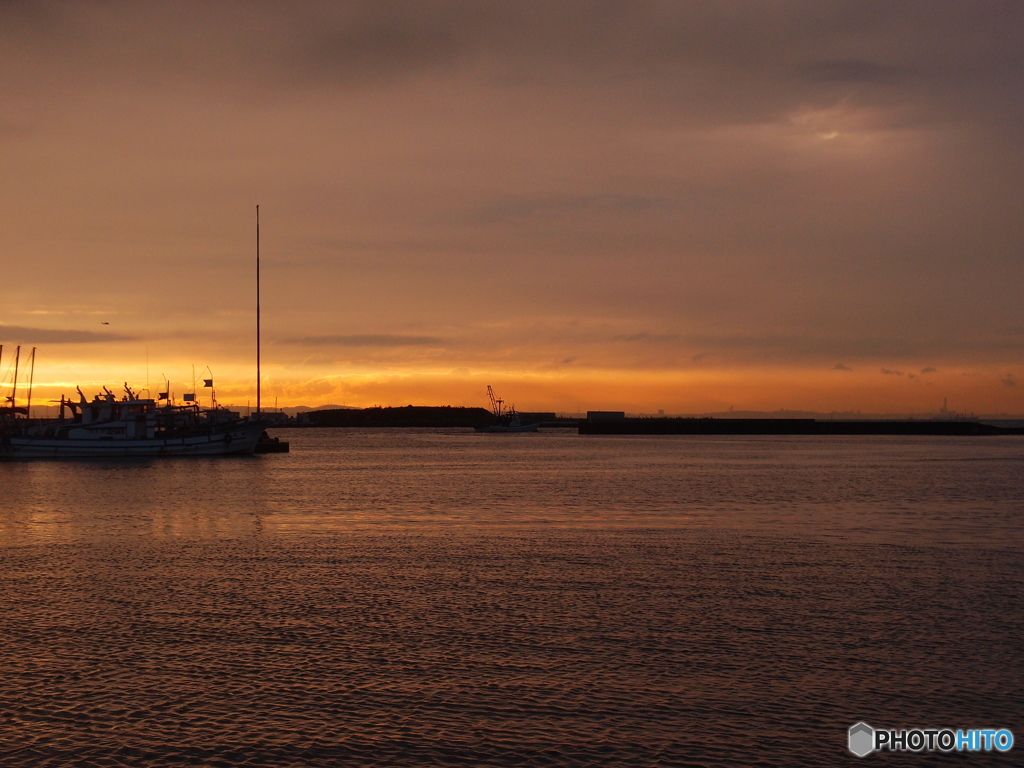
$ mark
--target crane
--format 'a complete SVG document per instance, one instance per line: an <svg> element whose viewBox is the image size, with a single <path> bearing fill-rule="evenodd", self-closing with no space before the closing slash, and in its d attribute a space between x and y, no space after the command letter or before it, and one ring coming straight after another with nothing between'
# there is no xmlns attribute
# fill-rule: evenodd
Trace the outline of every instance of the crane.
<svg viewBox="0 0 1024 768"><path fill-rule="evenodd" d="M502 415L502 406L504 401L496 397L491 385L487 385L487 390L488 396L491 404L491 408L496 418L501 419Z"/></svg>

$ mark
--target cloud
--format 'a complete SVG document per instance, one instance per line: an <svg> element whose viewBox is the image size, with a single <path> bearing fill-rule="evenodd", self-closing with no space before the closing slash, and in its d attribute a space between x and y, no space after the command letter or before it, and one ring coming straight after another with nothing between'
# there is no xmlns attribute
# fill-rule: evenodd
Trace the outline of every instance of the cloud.
<svg viewBox="0 0 1024 768"><path fill-rule="evenodd" d="M320 370L535 366L581 356L564 377L597 366L629 368L642 388L648 371L710 367L875 372L895 359L912 371L983 369L991 386L1016 365L1024 338L1019 305L1024 103L1020 96L1024 3L998 0L977 3L786 0L770 3L585 0L432 0L179 3L0 3L0 71L5 107L0 118L0 163L8 173L0 195L7 262L2 295L8 321L78 327L76 318L32 318L16 310L52 305L52 311L89 302L136 321L122 328L150 340L167 328L187 329L230 356L250 348L209 309L249 311L250 203L263 202L269 339L289 339L278 351ZM109 327L85 321L73 342L116 340ZM38 275L60 275L60 292L46 291ZM832 386L850 387L858 378L833 376ZM565 328L565 317L584 318L582 329Z"/></svg>
<svg viewBox="0 0 1024 768"><path fill-rule="evenodd" d="M864 59L824 59L806 63L798 68L797 73L812 80L825 83L883 85L902 85L914 76L914 72L907 68Z"/></svg>
<svg viewBox="0 0 1024 768"><path fill-rule="evenodd" d="M920 370L920 373L923 375L933 373L937 373L938 369L928 366Z"/></svg>
<svg viewBox="0 0 1024 768"><path fill-rule="evenodd" d="M309 346L369 347L390 347L427 346L444 344L444 340L436 337L422 336L377 334L367 334L363 335L331 335L296 337L285 340L286 344Z"/></svg>
<svg viewBox="0 0 1024 768"><path fill-rule="evenodd" d="M46 329L7 325L0 325L0 338L10 339L12 343L47 344L78 344L112 342L129 341L136 341L139 337L121 334L62 329Z"/></svg>
<svg viewBox="0 0 1024 768"><path fill-rule="evenodd" d="M1009 387L1016 386L1017 382L1013 374L1011 373L1007 373L1006 377L1001 380L1002 384Z"/></svg>
<svg viewBox="0 0 1024 768"><path fill-rule="evenodd" d="M491 224L501 223L508 224L527 219L558 219L576 215L595 214L602 217L619 215L638 214L664 209L671 204L668 199L637 195L608 194L604 195L567 195L531 198L513 198L497 200L472 211L467 218L470 223Z"/></svg>
<svg viewBox="0 0 1024 768"><path fill-rule="evenodd" d="M287 65L296 79L318 82L330 81L362 85L392 82L415 73L451 72L468 53L466 41L455 37L456 25L449 27L425 17L431 14L417 14L417 19L395 17L383 18L363 13L362 18L330 22L304 39L296 40L293 46L280 52L281 63Z"/></svg>
<svg viewBox="0 0 1024 768"><path fill-rule="evenodd" d="M152 4L76 4L0 3L0 32L16 42L26 38L51 53L67 49L75 60L87 64L77 76L120 74L131 64L141 81L165 87L172 62L178 78L280 97L274 90L394 87L419 74L448 79L464 74L506 88L563 86L581 93L599 84L629 95L629 101L691 119L759 123L801 105L835 101L852 92L867 104L903 104L902 119L950 110L959 95L995 107L998 99L1017 86L1016 58L1022 18L1019 3L921 3L787 2L745 10L730 2L668 3L653 0L540 3L520 0L403 2L307 0L294 6L227 1L214 4L184 3L181 11ZM132 31L112 38L110 28ZM985 90L973 87L978 79L987 81Z"/></svg>
<svg viewBox="0 0 1024 768"><path fill-rule="evenodd" d="M903 372L886 368L882 368L881 371L882 374L887 375L902 376Z"/></svg>
<svg viewBox="0 0 1024 768"><path fill-rule="evenodd" d="M845 357L866 358L885 356L911 356L926 342L916 342L901 338L888 338L881 336L853 336L844 334L816 335L795 331L790 333L743 334L705 334L689 336L685 340L694 346L726 350L749 356L794 360L835 359L837 352Z"/></svg>
<svg viewBox="0 0 1024 768"><path fill-rule="evenodd" d="M637 333L621 335L612 337L612 341L635 342L668 343L677 344L683 337L679 334L655 334L647 332L639 332Z"/></svg>

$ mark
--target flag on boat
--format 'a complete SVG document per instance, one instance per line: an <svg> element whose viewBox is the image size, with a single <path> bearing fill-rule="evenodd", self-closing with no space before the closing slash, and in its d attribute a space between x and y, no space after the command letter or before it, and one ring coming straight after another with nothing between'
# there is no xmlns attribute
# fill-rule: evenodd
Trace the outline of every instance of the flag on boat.
<svg viewBox="0 0 1024 768"><path fill-rule="evenodd" d="M194 402L196 397L194 393L187 393L183 395L183 400L186 402Z"/></svg>
<svg viewBox="0 0 1024 768"><path fill-rule="evenodd" d="M213 380L212 378L210 379L204 379L204 387L208 388L212 388L213 386Z"/></svg>
<svg viewBox="0 0 1024 768"><path fill-rule="evenodd" d="M169 396L169 392L161 392L159 393L158 394L158 399L161 400L167 400Z"/></svg>

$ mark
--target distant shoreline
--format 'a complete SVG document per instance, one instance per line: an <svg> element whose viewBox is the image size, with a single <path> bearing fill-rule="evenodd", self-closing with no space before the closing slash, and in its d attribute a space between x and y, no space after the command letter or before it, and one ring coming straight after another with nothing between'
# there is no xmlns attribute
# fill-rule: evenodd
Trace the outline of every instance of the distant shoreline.
<svg viewBox="0 0 1024 768"><path fill-rule="evenodd" d="M627 417L584 419L559 417L553 413L522 413L522 423L537 423L546 428L576 428L582 435L655 435L678 434L731 435L920 435L953 436L1024 435L1024 422L994 424L975 419L868 418L864 419L671 417ZM486 409L445 406L410 406L401 407L380 407L364 409L332 409L302 412L294 419L281 419L280 427L371 428L473 428L498 423L492 413Z"/></svg>

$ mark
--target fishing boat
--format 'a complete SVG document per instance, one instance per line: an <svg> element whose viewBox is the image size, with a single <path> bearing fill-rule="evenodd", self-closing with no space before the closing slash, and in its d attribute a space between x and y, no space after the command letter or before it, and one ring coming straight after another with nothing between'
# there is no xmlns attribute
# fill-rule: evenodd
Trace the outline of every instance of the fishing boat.
<svg viewBox="0 0 1024 768"><path fill-rule="evenodd" d="M61 399L60 418L53 420L6 420L0 435L0 459L39 458L102 458L180 456L217 456L253 453L266 425L259 421L241 417L236 413L220 407L203 409L194 403L185 405L161 404L150 398L139 397L126 383L124 395L119 399L106 387L89 402L79 390L80 401Z"/></svg>
<svg viewBox="0 0 1024 768"><path fill-rule="evenodd" d="M475 431L486 433L517 433L538 432L540 424L536 423L522 423L516 414L505 423L480 426L474 427Z"/></svg>
<svg viewBox="0 0 1024 768"><path fill-rule="evenodd" d="M496 420L496 423L474 427L475 431L486 433L516 433L537 432L539 428L539 423L523 423L520 415L515 409L514 405L505 407L502 399L496 397L491 386L488 385L487 390L492 412Z"/></svg>
<svg viewBox="0 0 1024 768"><path fill-rule="evenodd" d="M214 404L209 408L200 408L193 393L184 395L185 404L173 404L168 386L157 400L140 396L125 383L124 394L119 398L106 387L89 402L78 387L78 402L61 396L59 419L31 419L31 382L26 407L16 407L17 373L21 347L17 348L13 386L8 405L0 408L0 459L153 457L172 456L221 456L243 454L288 452L288 443L268 436L264 429L269 425L261 416L259 248L259 206L256 207L256 374L257 402L255 416L244 419L237 413ZM35 348L32 349L32 370L34 374ZM212 378L205 380L205 386L212 387Z"/></svg>

